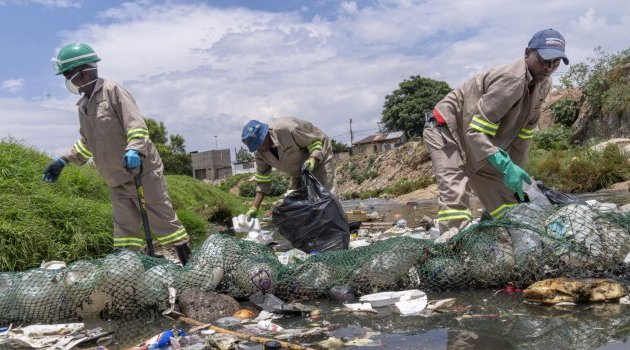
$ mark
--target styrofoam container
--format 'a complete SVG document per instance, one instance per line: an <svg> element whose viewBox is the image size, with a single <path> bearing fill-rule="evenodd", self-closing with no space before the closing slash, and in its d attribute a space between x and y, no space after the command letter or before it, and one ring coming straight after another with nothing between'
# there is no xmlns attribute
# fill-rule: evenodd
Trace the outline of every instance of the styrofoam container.
<svg viewBox="0 0 630 350"><path fill-rule="evenodd" d="M427 303L428 301L426 296L419 298L410 300L400 301L394 303L395 310L402 315L407 315L420 313L422 311L427 307Z"/></svg>
<svg viewBox="0 0 630 350"><path fill-rule="evenodd" d="M395 292L383 292L361 296L359 299L362 302L368 302L374 307L381 307L395 304L396 302L417 299L424 297L426 300L426 294L420 290L414 289L415 290L410 290Z"/></svg>

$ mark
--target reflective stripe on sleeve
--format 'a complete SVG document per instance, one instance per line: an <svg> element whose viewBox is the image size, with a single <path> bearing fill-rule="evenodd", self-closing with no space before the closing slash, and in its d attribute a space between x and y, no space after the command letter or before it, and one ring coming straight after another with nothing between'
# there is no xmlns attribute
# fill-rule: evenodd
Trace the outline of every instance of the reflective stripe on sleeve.
<svg viewBox="0 0 630 350"><path fill-rule="evenodd" d="M309 153L311 153L315 150L322 150L322 143L320 140L316 140L307 147Z"/></svg>
<svg viewBox="0 0 630 350"><path fill-rule="evenodd" d="M94 156L92 154L82 142L80 138L75 144L74 147L75 151L80 155L87 160L93 157Z"/></svg>
<svg viewBox="0 0 630 350"><path fill-rule="evenodd" d="M534 131L533 129L529 129L524 128L520 129L519 133L517 136L522 139L532 139L534 135Z"/></svg>
<svg viewBox="0 0 630 350"><path fill-rule="evenodd" d="M473 116L472 121L471 119L470 127L475 130L486 134L490 136L495 136L497 132L499 125L490 123L486 120L483 119L479 116Z"/></svg>
<svg viewBox="0 0 630 350"><path fill-rule="evenodd" d="M271 182L271 175L267 175L257 174L255 176L256 181L259 182Z"/></svg>
<svg viewBox="0 0 630 350"><path fill-rule="evenodd" d="M149 139L149 133L148 129L144 128L136 128L128 130L127 135L127 142L131 141L133 139L137 138L146 139L144 140Z"/></svg>

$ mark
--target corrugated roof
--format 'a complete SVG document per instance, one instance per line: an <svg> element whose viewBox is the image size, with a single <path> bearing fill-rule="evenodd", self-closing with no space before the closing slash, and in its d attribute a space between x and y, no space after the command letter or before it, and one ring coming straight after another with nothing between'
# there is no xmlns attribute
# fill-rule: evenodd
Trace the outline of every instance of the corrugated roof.
<svg viewBox="0 0 630 350"><path fill-rule="evenodd" d="M376 142L382 142L390 140L394 140L399 138L402 137L403 133L402 131L397 131L397 132L374 134L366 137L360 140L353 143L354 145L359 144L371 143Z"/></svg>

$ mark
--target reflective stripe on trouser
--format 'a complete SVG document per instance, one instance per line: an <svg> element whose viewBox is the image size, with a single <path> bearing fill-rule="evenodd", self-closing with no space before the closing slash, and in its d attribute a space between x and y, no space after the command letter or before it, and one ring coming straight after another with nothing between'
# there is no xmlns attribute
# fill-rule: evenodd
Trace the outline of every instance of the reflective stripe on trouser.
<svg viewBox="0 0 630 350"><path fill-rule="evenodd" d="M436 177L439 193L438 201L439 207L438 215L439 229L442 234L449 229L454 227L460 229L466 226L472 219L472 213L470 210L469 197L466 191L468 181L459 149L451 134L446 126L424 128L423 139L431 157L434 173Z"/></svg>
<svg viewBox="0 0 630 350"><path fill-rule="evenodd" d="M506 187L503 182L503 175L489 164L480 169L476 174L470 175L470 185L486 210L487 210L494 219L499 219L503 217L507 211L517 204L517 202L513 192Z"/></svg>
<svg viewBox="0 0 630 350"><path fill-rule="evenodd" d="M189 238L184 228L173 209L166 190L166 182L160 171L156 170L143 175L142 180L148 219L153 236L157 242L163 245L178 245L187 242ZM133 248L142 248L146 243L144 233L141 227L141 218L136 189L134 182L128 182L110 189L110 196L112 203L114 230L114 247Z"/></svg>

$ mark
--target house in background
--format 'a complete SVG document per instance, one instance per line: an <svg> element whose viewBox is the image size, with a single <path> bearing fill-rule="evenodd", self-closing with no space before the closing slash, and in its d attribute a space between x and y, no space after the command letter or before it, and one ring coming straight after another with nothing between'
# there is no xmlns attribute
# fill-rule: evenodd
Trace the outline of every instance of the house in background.
<svg viewBox="0 0 630 350"><path fill-rule="evenodd" d="M232 174L232 169L230 149L213 150L200 152L195 151L190 153L192 162L193 177L202 180L206 179L209 180L216 180L231 176Z"/></svg>
<svg viewBox="0 0 630 350"><path fill-rule="evenodd" d="M253 159L252 161L240 163L233 163L233 171L234 175L245 173L256 173L256 169L255 162Z"/></svg>
<svg viewBox="0 0 630 350"><path fill-rule="evenodd" d="M388 151L405 143L406 141L406 137L402 131L398 131L399 132L381 133L372 135L365 137L365 138L353 143L352 148L352 155L375 154Z"/></svg>

